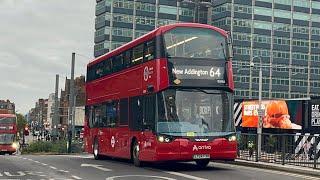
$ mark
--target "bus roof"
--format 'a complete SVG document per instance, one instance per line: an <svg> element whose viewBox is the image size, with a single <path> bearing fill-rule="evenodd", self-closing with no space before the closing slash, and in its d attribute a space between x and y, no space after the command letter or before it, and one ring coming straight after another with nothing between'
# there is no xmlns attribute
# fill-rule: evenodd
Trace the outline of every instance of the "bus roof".
<svg viewBox="0 0 320 180"><path fill-rule="evenodd" d="M202 28L211 29L220 33L224 36L227 36L227 32L225 30L209 25L205 24L193 23L175 23L177 24L173 24L162 26L140 37L121 46L103 55L98 57L90 62L88 65L88 67L98 63L104 60L119 54L122 52L132 48L146 41L150 40L154 37L158 35L162 34L168 31L177 27L189 27Z"/></svg>

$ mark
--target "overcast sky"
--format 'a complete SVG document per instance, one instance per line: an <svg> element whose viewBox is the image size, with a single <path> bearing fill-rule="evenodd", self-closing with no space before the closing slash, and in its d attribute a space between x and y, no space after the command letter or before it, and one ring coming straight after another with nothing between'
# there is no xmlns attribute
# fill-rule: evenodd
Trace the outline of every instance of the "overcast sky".
<svg viewBox="0 0 320 180"><path fill-rule="evenodd" d="M16 104L16 109L21 113L27 113L34 105L38 98L48 98L49 93L54 93L55 78L55 74L60 74L60 89L64 87L64 80L66 76L70 77L71 54L74 52L83 56L76 55L76 75L85 75L86 65L93 56L94 22L94 17L95 0L0 0L0 99L8 99L12 101Z"/></svg>

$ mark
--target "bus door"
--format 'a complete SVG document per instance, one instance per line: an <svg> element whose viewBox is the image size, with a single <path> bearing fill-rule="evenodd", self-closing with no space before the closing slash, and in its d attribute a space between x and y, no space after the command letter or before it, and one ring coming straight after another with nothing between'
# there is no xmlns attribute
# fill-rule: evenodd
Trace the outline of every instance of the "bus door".
<svg viewBox="0 0 320 180"><path fill-rule="evenodd" d="M126 158L130 158L130 135L129 137L130 130L128 126L128 117L129 119L128 110L129 110L128 105L128 98L123 98L125 99L121 99L119 103L119 109L118 114L120 115L117 123L118 125L114 130L113 134L115 138L115 154L117 157Z"/></svg>
<svg viewBox="0 0 320 180"><path fill-rule="evenodd" d="M155 127L156 107L156 98L155 94L151 94L143 97L143 114L142 125L141 127L143 132L142 141L143 156L147 159L152 159L155 151L156 137L154 131L155 133Z"/></svg>

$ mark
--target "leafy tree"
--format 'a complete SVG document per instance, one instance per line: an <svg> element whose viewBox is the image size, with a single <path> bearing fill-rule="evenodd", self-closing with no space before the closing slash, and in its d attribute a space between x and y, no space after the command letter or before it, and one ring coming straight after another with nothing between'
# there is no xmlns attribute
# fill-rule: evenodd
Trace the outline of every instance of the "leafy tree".
<svg viewBox="0 0 320 180"><path fill-rule="evenodd" d="M21 114L16 114L17 118L17 128L18 132L23 132L24 129L27 123L27 121L23 115Z"/></svg>

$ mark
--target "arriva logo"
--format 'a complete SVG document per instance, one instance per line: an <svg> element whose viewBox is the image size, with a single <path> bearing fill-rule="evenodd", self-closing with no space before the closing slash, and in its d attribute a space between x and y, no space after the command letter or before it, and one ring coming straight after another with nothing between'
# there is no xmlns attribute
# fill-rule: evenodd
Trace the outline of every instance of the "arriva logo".
<svg viewBox="0 0 320 180"><path fill-rule="evenodd" d="M207 145L200 146L194 145L193 147L193 151L204 150L211 150L211 146L207 146Z"/></svg>

